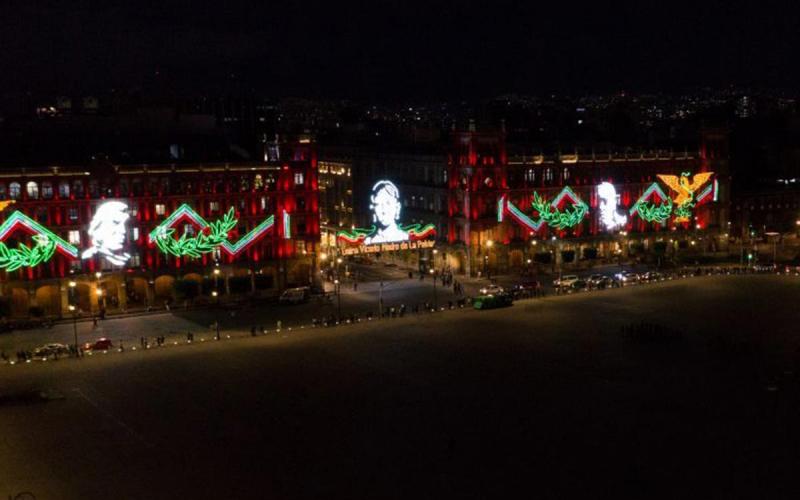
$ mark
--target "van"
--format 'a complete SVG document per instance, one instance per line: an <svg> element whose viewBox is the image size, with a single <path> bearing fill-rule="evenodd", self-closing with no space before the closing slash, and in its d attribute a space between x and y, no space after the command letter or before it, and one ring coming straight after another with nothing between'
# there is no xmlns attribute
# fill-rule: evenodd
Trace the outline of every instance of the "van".
<svg viewBox="0 0 800 500"><path fill-rule="evenodd" d="M309 287L299 287L285 290L279 297L279 303L284 304L298 304L307 302L309 298L310 292Z"/></svg>

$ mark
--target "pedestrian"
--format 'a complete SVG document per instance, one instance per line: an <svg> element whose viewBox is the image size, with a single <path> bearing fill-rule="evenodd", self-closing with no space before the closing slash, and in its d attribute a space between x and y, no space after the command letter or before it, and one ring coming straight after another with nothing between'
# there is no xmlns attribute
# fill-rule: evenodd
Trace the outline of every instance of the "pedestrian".
<svg viewBox="0 0 800 500"><path fill-rule="evenodd" d="M353 284L353 290L356 291L357 291L358 284L357 281L354 281Z"/></svg>
<svg viewBox="0 0 800 500"><path fill-rule="evenodd" d="M277 323L277 332L280 332L281 330L282 324L281 320L278 320Z"/></svg>
<svg viewBox="0 0 800 500"><path fill-rule="evenodd" d="M143 349L145 346L145 340L144 336L141 336L140 339L140 344Z"/></svg>
<svg viewBox="0 0 800 500"><path fill-rule="evenodd" d="M123 342L124 341L120 340L119 345L119 350L120 352L124 352L124 347Z"/></svg>

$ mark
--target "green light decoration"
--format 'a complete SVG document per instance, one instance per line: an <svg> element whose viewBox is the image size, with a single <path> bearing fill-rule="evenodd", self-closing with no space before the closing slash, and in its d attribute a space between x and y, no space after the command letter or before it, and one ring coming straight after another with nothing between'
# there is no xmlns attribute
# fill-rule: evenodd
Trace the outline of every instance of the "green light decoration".
<svg viewBox="0 0 800 500"><path fill-rule="evenodd" d="M21 242L16 248L10 248L4 243L0 241L0 268L4 269L8 272L12 272L24 267L34 267L49 260L54 255L57 245L56 241L49 238L43 234L31 236L35 243L31 248Z"/></svg>
<svg viewBox="0 0 800 500"><path fill-rule="evenodd" d="M676 221L685 221L690 219L693 214L692 210L696 204L694 200L690 200L676 207L675 211Z"/></svg>
<svg viewBox="0 0 800 500"><path fill-rule="evenodd" d="M539 214L540 221L544 221L548 226L561 230L573 227L581 222L588 212L589 206L578 198L569 188L565 188L557 198L558 202L566 196L570 197L572 201L572 208L563 211L557 208L554 203L548 203L535 191L533 197L532 206Z"/></svg>
<svg viewBox="0 0 800 500"><path fill-rule="evenodd" d="M657 204L645 201L639 201L633 208L640 218L648 222L652 222L662 224L672 215L673 209L673 205L672 200L668 199L661 204Z"/></svg>
<svg viewBox="0 0 800 500"><path fill-rule="evenodd" d="M208 234L201 232L196 236L190 237L185 233L178 239L173 238L176 229L165 228L158 232L154 239L156 244L162 252L178 257L187 256L193 258L199 258L203 254L211 253L228 240L228 233L235 228L238 222L234 215L234 209L230 208L223 218L208 224Z"/></svg>

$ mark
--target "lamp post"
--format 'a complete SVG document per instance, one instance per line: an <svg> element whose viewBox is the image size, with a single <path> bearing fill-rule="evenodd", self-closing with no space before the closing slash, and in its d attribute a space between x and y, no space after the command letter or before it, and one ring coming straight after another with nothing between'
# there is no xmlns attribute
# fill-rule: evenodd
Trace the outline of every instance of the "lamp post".
<svg viewBox="0 0 800 500"><path fill-rule="evenodd" d="M212 293L212 294L216 299L216 303L219 304L219 300L218 291L219 290L218 281L220 273L220 269L216 266L213 272L213 273L215 277L215 289Z"/></svg>
<svg viewBox="0 0 800 500"><path fill-rule="evenodd" d="M485 270L486 277L490 279L489 268L489 253L494 244L493 240L490 239L486 241L486 243L487 251L484 259L485 265Z"/></svg>
<svg viewBox="0 0 800 500"><path fill-rule="evenodd" d="M76 309L75 305L70 304L68 307L72 315L73 323L74 344L75 348L76 358L79 352L77 332ZM73 281L69 286L72 286Z"/></svg>
<svg viewBox="0 0 800 500"><path fill-rule="evenodd" d="M336 294L337 296L337 311L338 311L337 315L340 319L341 317L341 310L340 289L340 281L337 277L334 281Z"/></svg>
<svg viewBox="0 0 800 500"><path fill-rule="evenodd" d="M438 310L438 302L436 286L436 273L434 269L430 269L430 273L432 276L433 285L434 303L434 310Z"/></svg>
<svg viewBox="0 0 800 500"><path fill-rule="evenodd" d="M100 288L96 288L96 293L98 305L98 315L99 317L102 310L102 305L101 301L103 298L103 290Z"/></svg>

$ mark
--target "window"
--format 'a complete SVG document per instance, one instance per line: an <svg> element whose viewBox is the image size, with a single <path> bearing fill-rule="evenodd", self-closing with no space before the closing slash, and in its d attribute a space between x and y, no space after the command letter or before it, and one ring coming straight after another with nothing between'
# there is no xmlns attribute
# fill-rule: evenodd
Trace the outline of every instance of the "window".
<svg viewBox="0 0 800 500"><path fill-rule="evenodd" d="M20 184L16 182L12 182L9 186L9 195L11 199L16 200L20 198L21 190L21 186Z"/></svg>
<svg viewBox="0 0 800 500"><path fill-rule="evenodd" d="M130 231L130 235L129 240L133 242L134 242L138 241L139 237L139 228L137 227L132 227Z"/></svg>
<svg viewBox="0 0 800 500"><path fill-rule="evenodd" d="M70 230L68 233L68 240L70 244L76 245L80 245L80 232L77 230Z"/></svg>
<svg viewBox="0 0 800 500"><path fill-rule="evenodd" d="M0 184L0 200L5 200L7 196L7 193L5 184Z"/></svg>
<svg viewBox="0 0 800 500"><path fill-rule="evenodd" d="M53 196L53 186L51 182L47 181L46 181L42 183L42 197L45 199L51 199Z"/></svg>
<svg viewBox="0 0 800 500"><path fill-rule="evenodd" d="M166 205L158 203L160 204L155 204L155 211L156 215L158 215L163 216L165 213L165 206Z"/></svg>
<svg viewBox="0 0 800 500"><path fill-rule="evenodd" d="M68 211L68 217L70 221L77 221L78 219L78 212L77 208L69 208Z"/></svg>
<svg viewBox="0 0 800 500"><path fill-rule="evenodd" d="M568 180L570 177L570 173L569 169L565 167L563 170L563 176L562 176L564 180Z"/></svg>
<svg viewBox="0 0 800 500"><path fill-rule="evenodd" d="M304 183L304 174L301 172L298 172L294 173L294 184L297 185L303 185Z"/></svg>
<svg viewBox="0 0 800 500"><path fill-rule="evenodd" d="M59 183L59 197L63 199L65 199L69 198L70 194L70 189L69 184L67 181L63 181Z"/></svg>
<svg viewBox="0 0 800 500"><path fill-rule="evenodd" d="M267 198L264 196L262 196L260 200L261 210L266 210L267 204Z"/></svg>
<svg viewBox="0 0 800 500"><path fill-rule="evenodd" d="M90 180L89 184L89 188L90 196L94 198L95 198L99 197L100 193L99 184L96 180Z"/></svg>
<svg viewBox="0 0 800 500"><path fill-rule="evenodd" d="M525 175L525 180L528 182L535 182L536 178L535 171L536 170L531 168L526 170Z"/></svg>
<svg viewBox="0 0 800 500"><path fill-rule="evenodd" d="M220 208L219 206L219 202L217 201L211 201L209 205L209 208L211 212L218 212Z"/></svg>
<svg viewBox="0 0 800 500"><path fill-rule="evenodd" d="M141 266L141 258L139 254L138 253L134 253L131 257L128 263L128 266L133 267L137 267Z"/></svg>
<svg viewBox="0 0 800 500"><path fill-rule="evenodd" d="M76 179L73 183L73 192L76 197L83 197L84 195L84 187L82 181Z"/></svg>
<svg viewBox="0 0 800 500"><path fill-rule="evenodd" d="M39 199L39 188L37 182L29 181L26 185L27 196L31 199Z"/></svg>
<svg viewBox="0 0 800 500"><path fill-rule="evenodd" d="M185 234L189 237L193 237L195 234L195 229L193 225L188 223L184 225L184 234Z"/></svg>
<svg viewBox="0 0 800 500"><path fill-rule="evenodd" d="M129 192L129 183L127 179L121 179L119 182L119 186L120 196L128 196Z"/></svg>

